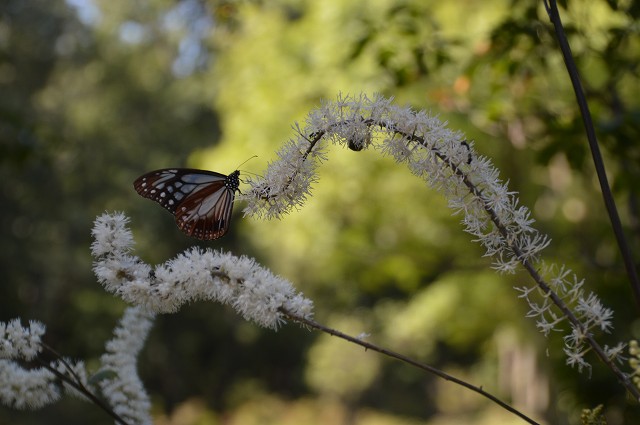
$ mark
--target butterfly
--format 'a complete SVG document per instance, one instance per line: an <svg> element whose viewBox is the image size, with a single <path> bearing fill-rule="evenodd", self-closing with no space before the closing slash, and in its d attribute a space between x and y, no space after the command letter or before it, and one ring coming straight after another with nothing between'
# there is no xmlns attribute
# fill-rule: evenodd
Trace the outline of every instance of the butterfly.
<svg viewBox="0 0 640 425"><path fill-rule="evenodd" d="M227 232L229 227L235 194L239 187L239 178L240 172L237 170L228 175L203 170L182 168L172 168L152 171L141 176L135 180L134 187L138 194L156 202L173 214L178 228L186 234L201 240L211 240L220 238Z"/></svg>

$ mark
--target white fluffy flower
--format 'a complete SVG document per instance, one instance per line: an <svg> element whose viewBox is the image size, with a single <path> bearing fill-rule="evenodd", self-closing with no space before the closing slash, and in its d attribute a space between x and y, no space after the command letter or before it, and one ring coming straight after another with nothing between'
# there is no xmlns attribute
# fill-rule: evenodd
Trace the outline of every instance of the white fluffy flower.
<svg viewBox="0 0 640 425"><path fill-rule="evenodd" d="M94 241L91 246L92 254L97 257L117 251L125 252L133 247L133 238L131 233L127 226L129 220L122 212L111 214L104 214L96 219L92 231Z"/></svg>
<svg viewBox="0 0 640 425"><path fill-rule="evenodd" d="M276 329L283 321L283 314L280 309L285 309L290 313L310 318L313 310L313 303L298 293L288 281L272 273L259 265L252 259L244 256L238 257L223 252L194 248L153 269L136 257L130 255L132 240L125 235L131 235L126 226L127 218L120 214L99 216L93 234L101 239L95 241L93 251L96 258L94 269L99 281L105 288L129 303L140 306L148 311L156 313L175 313L183 304L199 300L214 301L231 305L245 318L267 328Z"/></svg>
<svg viewBox="0 0 640 425"><path fill-rule="evenodd" d="M61 396L62 389L60 379L48 367L36 368L25 368L15 360L21 360L32 361L42 350L41 340L45 330L44 324L30 320L29 327L23 327L17 318L6 323L0 322L0 387L0 403L16 409L34 409L41 408L58 400ZM71 380L88 388L86 371L83 362L75 362L69 359L60 359L50 363L49 367L66 376ZM65 390L75 396L85 398L76 389L66 383L62 383Z"/></svg>
<svg viewBox="0 0 640 425"><path fill-rule="evenodd" d="M153 315L137 307L131 307L126 310L118 326L114 331L114 338L107 343L106 352L101 358L101 369L114 372L115 377L101 380L99 384L103 393L111 405L114 412L131 424L144 425L152 423L150 412L151 403L137 372L136 363L137 356L142 348L153 323Z"/></svg>
<svg viewBox="0 0 640 425"><path fill-rule="evenodd" d="M55 382L55 377L52 372L44 368L29 369L25 369L13 361L7 360L0 360L0 402L9 407L17 409L34 409L41 408L56 401L61 397L60 388Z"/></svg>
<svg viewBox="0 0 640 425"><path fill-rule="evenodd" d="M0 358L11 359L20 358L26 360L32 360L41 350L41 338L45 331L45 327L42 323L34 321L30 321L28 327L23 327L18 319L14 319L6 323L0 321Z"/></svg>

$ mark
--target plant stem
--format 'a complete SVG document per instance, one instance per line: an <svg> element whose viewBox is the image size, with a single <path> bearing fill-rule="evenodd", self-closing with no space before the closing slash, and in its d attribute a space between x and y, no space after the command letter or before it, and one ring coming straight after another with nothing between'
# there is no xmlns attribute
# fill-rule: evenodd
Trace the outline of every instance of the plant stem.
<svg viewBox="0 0 640 425"><path fill-rule="evenodd" d="M384 348L372 343L351 336L334 329L325 326L317 322L294 314L283 308L278 309L287 317L292 320L328 334L345 340L368 349L406 363L470 390L490 400L506 410L516 415L528 423L535 425L540 425L540 424L506 403L481 388L446 373L438 369L423 363L419 362L399 353Z"/></svg>
<svg viewBox="0 0 640 425"><path fill-rule="evenodd" d="M105 403L101 400L87 388L82 383L80 379L63 357L47 344L41 343L42 347L52 354L55 358L63 364L68 371L71 377L62 373L40 358L36 358L40 364L54 374L59 379L72 387L81 393L96 405L103 410L109 415L118 423L122 425L131 425L116 413Z"/></svg>
<svg viewBox="0 0 640 425"><path fill-rule="evenodd" d="M544 0L545 7L550 19L553 24L558 41L580 110L593 160L604 201L621 254L623 259L637 307L640 308L640 282L631 251L625 237L621 222L606 174L603 159L599 147L591 115L581 83L579 74L562 24L557 6L556 0Z"/></svg>

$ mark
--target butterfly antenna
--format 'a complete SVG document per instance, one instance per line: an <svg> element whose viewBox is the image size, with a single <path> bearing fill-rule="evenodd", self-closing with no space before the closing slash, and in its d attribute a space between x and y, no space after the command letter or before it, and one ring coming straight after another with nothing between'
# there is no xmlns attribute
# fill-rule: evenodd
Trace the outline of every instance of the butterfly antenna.
<svg viewBox="0 0 640 425"><path fill-rule="evenodd" d="M248 171L242 170L242 174L245 174L253 176L260 178L263 177L260 174Z"/></svg>
<svg viewBox="0 0 640 425"><path fill-rule="evenodd" d="M259 174L243 170L242 169L242 173L252 175L260 178L261 177ZM259 156L255 155L249 158L239 165L237 169L240 169L240 167L252 159L257 157ZM247 183L246 181L241 179L240 181L245 184Z"/></svg>
<svg viewBox="0 0 640 425"><path fill-rule="evenodd" d="M239 165L236 169L238 169L243 165L249 161L254 158L255 158L259 157L257 155L253 155L242 163L240 164Z"/></svg>

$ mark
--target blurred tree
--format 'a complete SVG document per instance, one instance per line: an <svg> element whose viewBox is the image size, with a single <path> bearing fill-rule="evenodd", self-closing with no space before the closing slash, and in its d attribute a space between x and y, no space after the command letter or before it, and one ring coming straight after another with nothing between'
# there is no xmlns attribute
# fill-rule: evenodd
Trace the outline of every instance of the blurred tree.
<svg viewBox="0 0 640 425"><path fill-rule="evenodd" d="M122 3L120 11L99 9L92 15L86 11L78 15L64 2L33 2L7 1L0 4L0 145L1 149L0 190L2 241L0 248L0 265L9 284L1 286L2 321L16 316L41 320L49 326L48 342L70 356L89 358L100 354L124 305L103 292L92 275L89 251L91 224L96 215L107 209L123 209L134 215L138 212L139 224L168 244L160 244L148 239L144 253L153 260L163 260L192 243L169 224L171 219L140 200L132 189L132 179L152 167L183 165L192 150L215 141L218 131L217 120L206 93L174 75L172 64L177 55L179 38L170 43L171 31L156 28L157 36L134 43L121 28L127 14L132 14L136 6ZM141 14L152 29L160 26L152 12L167 14L172 11L163 6ZM73 423L76 417L84 423L87 418L72 410L79 408L75 405L54 422Z"/></svg>

